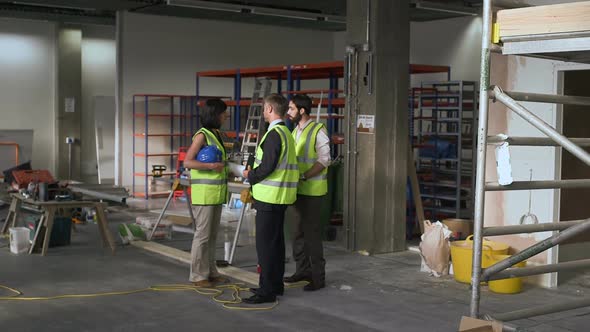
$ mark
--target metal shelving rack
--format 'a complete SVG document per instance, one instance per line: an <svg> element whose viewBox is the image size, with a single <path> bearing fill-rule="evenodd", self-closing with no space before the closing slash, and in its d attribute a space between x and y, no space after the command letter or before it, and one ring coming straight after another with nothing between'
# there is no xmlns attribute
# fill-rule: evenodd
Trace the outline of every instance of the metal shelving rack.
<svg viewBox="0 0 590 332"><path fill-rule="evenodd" d="M176 176L175 160L178 156L179 147L189 145L192 134L198 127L198 110L195 96L163 94L133 94L133 167L132 193L134 197L148 198L168 195L170 191L150 191L149 186L152 175L150 167L154 164L153 160L159 160L167 166L168 172L163 172L162 176ZM164 145L169 145L168 149L153 152L149 149L157 138ZM164 125L169 126L166 131L150 132L155 125L154 120L159 120L160 127L165 124L161 121L169 121ZM143 190L139 190L136 178L140 178L143 183ZM159 103L157 110L154 103ZM136 168L140 165L140 171ZM139 148L143 144L143 149Z"/></svg>
<svg viewBox="0 0 590 332"><path fill-rule="evenodd" d="M419 152L416 158L421 194L424 200L424 210L430 218L441 219L450 217L457 218L472 218L473 212L470 208L473 197L474 169L474 155L473 142L475 141L474 130L477 124L477 118L475 112L477 102L475 82L461 81L442 81L440 82L423 82L420 88L413 91L415 105L413 121L417 128L414 132L414 142Z"/></svg>
<svg viewBox="0 0 590 332"><path fill-rule="evenodd" d="M346 121L343 110L345 106L345 98L340 87L340 80L344 78L344 60L328 62L267 67L229 69L225 70L203 71L196 73L196 98L201 101L201 87L203 78L227 78L233 80L233 100L227 101L227 105L232 108L231 123L227 136L238 141L242 138L246 117L241 111L243 107L250 107L250 100L242 97L242 86L244 78L267 77L274 80L273 84L276 88L276 92L283 94L289 99L291 95L301 93L311 95L314 108L311 115L315 120L317 106L320 105L323 110L320 117L326 121L326 125L332 145L331 150L334 158L343 152L340 147L344 142L344 135L340 131L344 128L341 121ZM436 66L411 64L409 70L410 74L422 74L445 73L450 79L450 66ZM302 89L302 83L311 80L322 80L327 81L327 87L317 89L318 83L313 84L315 89ZM410 214L408 220L416 219ZM412 208L413 202L410 202L408 207Z"/></svg>
<svg viewBox="0 0 590 332"><path fill-rule="evenodd" d="M242 98L242 84L244 78L261 77L267 77L276 81L276 92L286 95L288 99L292 94L304 93L312 96L314 109L320 104L326 111L321 114L321 118L326 120L326 126L333 145L332 150L334 157L340 153L338 146L344 143L343 134L339 132L343 128L340 121L344 119L343 111L345 104L345 99L339 86L339 80L344 77L344 61L332 61L319 63L288 65L269 67L245 68L211 71L196 72L196 95L198 100L202 99L200 92L201 79L209 77L226 78L233 79L233 100L227 102L228 106L233 108L232 124L227 136L238 140L243 134L243 127L246 119L241 113L241 108L250 106L250 100ZM446 66L419 65L411 64L409 69L411 74L450 73L450 68ZM327 80L328 87L324 89L301 89L302 83L311 80ZM287 90L282 90L285 83ZM312 114L315 119L315 109Z"/></svg>
<svg viewBox="0 0 590 332"><path fill-rule="evenodd" d="M242 108L250 106L250 100L242 96L243 79L259 77L267 77L276 82L276 92L285 95L288 99L292 94L304 93L312 96L313 106L317 107L319 103L327 111L321 114L321 118L326 120L326 127L334 147L342 142L342 136L339 132L340 128L339 120L344 119L341 110L344 106L344 98L340 95L343 91L338 89L339 79L343 77L344 70L342 61L330 62L250 68L242 68L223 70L196 72L196 92L197 100L203 99L200 94L201 78L228 78L233 80L233 100L227 101L227 105L232 108L231 123L227 136L238 141L243 135L243 128L245 124L245 114L241 114ZM301 90L301 83L310 80L327 80L328 89L315 89ZM335 157L338 153L337 148L332 148ZM287 86L283 91L283 84Z"/></svg>

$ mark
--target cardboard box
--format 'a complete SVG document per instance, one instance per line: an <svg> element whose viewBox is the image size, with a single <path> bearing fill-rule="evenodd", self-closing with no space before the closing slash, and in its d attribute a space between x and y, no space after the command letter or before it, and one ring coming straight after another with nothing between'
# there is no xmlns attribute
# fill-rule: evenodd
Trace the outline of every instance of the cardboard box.
<svg viewBox="0 0 590 332"><path fill-rule="evenodd" d="M450 219L445 219L441 222L445 225L452 231L452 240L460 240L464 239L473 233L473 220L464 219L448 218Z"/></svg>
<svg viewBox="0 0 590 332"><path fill-rule="evenodd" d="M463 316L461 320L459 328L459 332L502 332L503 328L503 323L496 321L489 321L477 319L471 317Z"/></svg>

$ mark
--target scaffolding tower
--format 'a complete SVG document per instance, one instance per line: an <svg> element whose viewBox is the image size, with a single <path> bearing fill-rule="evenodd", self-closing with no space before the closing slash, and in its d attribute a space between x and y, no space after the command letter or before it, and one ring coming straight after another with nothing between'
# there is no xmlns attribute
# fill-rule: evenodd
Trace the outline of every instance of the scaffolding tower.
<svg viewBox="0 0 590 332"><path fill-rule="evenodd" d="M589 146L590 138L567 138L523 106L518 101L590 106L590 97L564 96L503 91L501 87L490 86L491 52L498 52L504 55L519 55L588 63L590 47L590 31L577 31L553 33L541 33L516 36L503 36L497 25L492 25L492 0L483 0L483 21L481 55L479 106L479 119L477 139L477 162L476 169L474 233L471 288L470 316L475 317L482 317L490 320L509 321L590 306L590 297L563 303L556 303L509 312L486 315L480 313L480 283L486 281L586 268L590 267L590 259L532 267L512 268L512 266L561 243L579 234L590 230L590 219L539 224L495 227L484 227L484 200L486 191L528 190L543 189L590 188L590 179L530 181L517 181L507 185L485 181L486 153L488 144L507 142L514 146L553 146L562 147L590 166L590 154L579 146ZM482 270L482 248L483 236L491 236L540 232L555 231L553 235L512 256ZM500 102L549 137L549 138L488 136L488 120L489 98ZM566 18L552 15L553 22ZM551 5L546 9L550 12L559 5ZM508 326L504 330L514 330Z"/></svg>

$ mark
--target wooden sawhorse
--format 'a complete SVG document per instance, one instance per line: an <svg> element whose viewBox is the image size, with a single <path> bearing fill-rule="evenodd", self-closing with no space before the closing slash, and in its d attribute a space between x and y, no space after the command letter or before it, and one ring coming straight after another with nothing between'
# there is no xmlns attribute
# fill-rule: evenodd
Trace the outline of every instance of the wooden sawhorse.
<svg viewBox="0 0 590 332"><path fill-rule="evenodd" d="M95 209L97 214L97 223L100 235L102 239L104 247L109 246L113 254L115 253L116 245L107 225L107 221L104 210L106 204L101 202L85 201L40 201L24 198L21 194L11 194L12 200L9 211L0 234L5 234L10 227L15 227L20 209L23 203L39 207L44 211L35 233L29 252L31 254L34 248L42 226L45 225L46 229L42 250L42 255L45 256L47 251L53 226L55 216L58 209L66 209L87 207L91 207Z"/></svg>

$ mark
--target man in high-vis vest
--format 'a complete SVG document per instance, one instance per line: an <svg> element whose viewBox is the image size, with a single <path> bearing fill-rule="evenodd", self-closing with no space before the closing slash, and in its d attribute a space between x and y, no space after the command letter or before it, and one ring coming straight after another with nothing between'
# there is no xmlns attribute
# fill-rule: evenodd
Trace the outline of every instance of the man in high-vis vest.
<svg viewBox="0 0 590 332"><path fill-rule="evenodd" d="M218 273L215 263L216 240L220 222L222 209L222 204L226 203L228 194L227 183L226 153L219 130L228 117L226 104L221 99L208 99L200 110L200 119L202 126L193 137L192 143L185 156L184 167L190 168L191 195L192 207L196 225L191 251L191 262L189 279L196 287L213 287L214 284L229 281ZM222 162L207 163L196 160L198 153L206 146L214 146L222 152Z"/></svg>
<svg viewBox="0 0 590 332"><path fill-rule="evenodd" d="M312 121L310 114L312 106L312 100L306 95L294 95L289 103L288 117L297 125L292 134L295 141L300 179L298 187L297 200L292 208L294 216L293 220L292 239L293 256L296 262L296 270L294 274L284 278L284 282L296 282L304 280L310 283L303 287L305 291L313 291L325 287L325 263L322 244L322 224L319 216L328 191L327 178L327 169L331 161L329 139L325 128L323 124Z"/></svg>
<svg viewBox="0 0 590 332"><path fill-rule="evenodd" d="M261 271L259 279L259 288L251 289L254 295L248 298L242 299L244 303L255 304L276 301L276 296L284 294L283 281L285 254L284 229L284 217L287 206L292 204L296 201L299 175L293 137L283 121L287 112L288 102L282 95L272 94L264 99L263 113L265 121L269 123L268 130L258 145L253 169L244 170L243 174L252 186L252 194L256 211L256 250Z"/></svg>

